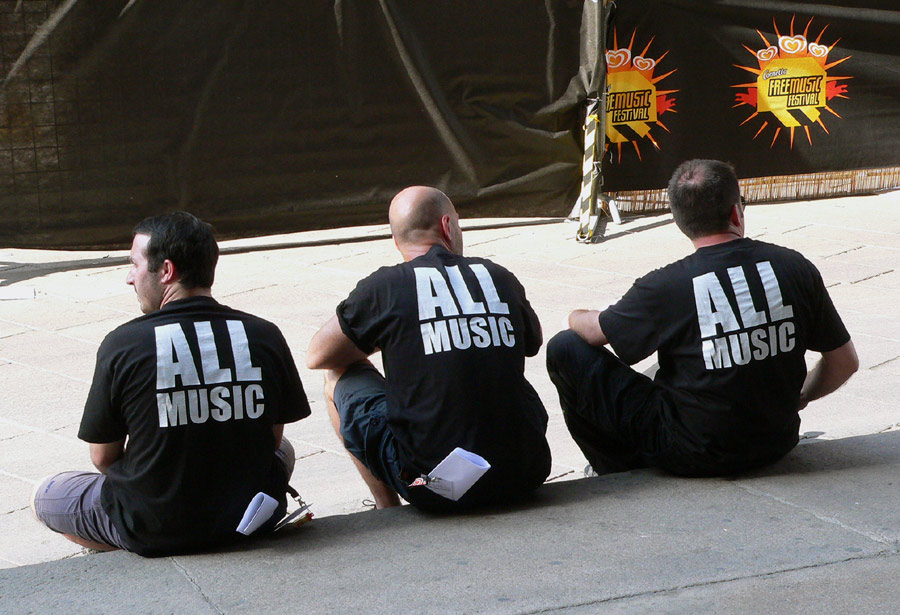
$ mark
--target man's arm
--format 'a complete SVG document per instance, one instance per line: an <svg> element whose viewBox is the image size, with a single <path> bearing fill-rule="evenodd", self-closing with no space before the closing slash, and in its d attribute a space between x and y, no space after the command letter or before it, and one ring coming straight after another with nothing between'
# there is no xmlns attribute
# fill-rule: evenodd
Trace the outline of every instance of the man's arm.
<svg viewBox="0 0 900 615"><path fill-rule="evenodd" d="M568 320L569 327L583 339L590 344L596 346L602 346L608 344L608 340L603 331L599 323L599 311L595 310L587 310L579 309L570 313Z"/></svg>
<svg viewBox="0 0 900 615"><path fill-rule="evenodd" d="M284 424L273 424L273 432L275 440L275 451L280 447L282 441L284 428Z"/></svg>
<svg viewBox="0 0 900 615"><path fill-rule="evenodd" d="M366 359L368 355L359 349L342 330L336 316L332 316L330 320L314 335L307 351L307 368L312 369L323 369L340 370Z"/></svg>
<svg viewBox="0 0 900 615"><path fill-rule="evenodd" d="M859 361L852 340L834 350L822 353L822 357L815 367L808 373L801 390L799 410L804 409L809 402L829 394L837 389L849 379L852 374L856 372L859 366Z"/></svg>
<svg viewBox="0 0 900 615"><path fill-rule="evenodd" d="M121 457L124 452L125 444L125 438L116 442L106 443L89 443L90 456L93 464L100 473L105 474L109 466Z"/></svg>

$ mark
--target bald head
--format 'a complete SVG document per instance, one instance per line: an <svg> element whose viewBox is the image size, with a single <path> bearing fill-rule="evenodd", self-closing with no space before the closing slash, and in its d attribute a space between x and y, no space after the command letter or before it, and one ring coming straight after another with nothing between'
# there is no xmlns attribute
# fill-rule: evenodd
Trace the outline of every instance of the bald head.
<svg viewBox="0 0 900 615"><path fill-rule="evenodd" d="M462 249L461 232L458 225L458 215L450 199L438 189L422 186L413 186L403 190L395 196L390 205L389 214L390 227L395 241L402 253L406 256L405 249L424 248L426 252L432 246L440 243L452 251L460 253Z"/></svg>

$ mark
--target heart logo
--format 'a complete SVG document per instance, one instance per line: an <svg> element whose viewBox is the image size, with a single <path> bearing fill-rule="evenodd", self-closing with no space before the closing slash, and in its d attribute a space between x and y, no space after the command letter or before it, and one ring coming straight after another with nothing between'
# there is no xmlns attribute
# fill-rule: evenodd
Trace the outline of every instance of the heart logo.
<svg viewBox="0 0 900 615"><path fill-rule="evenodd" d="M820 45L812 42L809 46L809 51L812 56L819 58L823 58L827 56L829 49L827 46Z"/></svg>
<svg viewBox="0 0 900 615"><path fill-rule="evenodd" d="M631 59L631 51L628 49L618 49L618 50L606 52L606 60L609 68L616 68L627 65Z"/></svg>
<svg viewBox="0 0 900 615"><path fill-rule="evenodd" d="M757 59L763 62L768 62L772 60L776 57L778 53L778 49L774 46L770 46L765 49L758 50L756 53Z"/></svg>
<svg viewBox="0 0 900 615"><path fill-rule="evenodd" d="M643 56L637 56L633 58L632 64L635 68L640 71L648 71L653 69L656 64L655 60L642 57Z"/></svg>
<svg viewBox="0 0 900 615"><path fill-rule="evenodd" d="M807 46L807 39L802 35L797 35L793 37L781 36L778 41L780 49L787 53L792 54L800 53L806 50Z"/></svg>

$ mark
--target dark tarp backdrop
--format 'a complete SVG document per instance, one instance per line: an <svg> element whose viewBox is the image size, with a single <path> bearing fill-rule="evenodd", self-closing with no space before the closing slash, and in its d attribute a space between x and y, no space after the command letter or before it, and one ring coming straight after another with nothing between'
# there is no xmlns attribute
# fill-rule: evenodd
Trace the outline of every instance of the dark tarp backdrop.
<svg viewBox="0 0 900 615"><path fill-rule="evenodd" d="M385 222L387 203L397 190L411 184L432 184L448 192L464 216L566 215L576 200L580 176L582 113L598 55L590 49L593 2L580 0L533 2L502 0L309 0L303 3L244 0L1 1L0 106L0 245L26 247L108 247L130 243L130 228L144 216L182 207L212 222L222 236L246 236Z"/></svg>
<svg viewBox="0 0 900 615"><path fill-rule="evenodd" d="M664 188L674 168L686 158L712 158L730 161L742 178L900 166L900 4L895 0L815 0L807 3L767 0L617 0L614 37L608 38L609 90L607 97L607 133L613 141L603 161L603 190L610 191Z"/></svg>
<svg viewBox="0 0 900 615"><path fill-rule="evenodd" d="M448 192L464 216L565 215L576 201L580 187L584 109L601 86L598 3L591 0L516 2L509 0L309 0L303 3L266 3L255 0L106 0L0 0L0 245L27 247L108 247L128 244L132 226L142 217L180 207L211 221L223 237L246 236L385 222L387 203L396 191L410 184L432 184ZM742 178L900 166L900 13L894 0L617 0L606 52L605 132L610 143L602 165L602 189L607 192L663 188L677 163L697 156L733 162Z"/></svg>

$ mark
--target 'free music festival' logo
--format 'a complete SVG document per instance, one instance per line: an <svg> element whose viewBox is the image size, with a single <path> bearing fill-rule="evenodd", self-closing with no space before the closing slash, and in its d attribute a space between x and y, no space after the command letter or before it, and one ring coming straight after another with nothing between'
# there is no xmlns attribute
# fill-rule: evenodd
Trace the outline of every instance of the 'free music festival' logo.
<svg viewBox="0 0 900 615"><path fill-rule="evenodd" d="M642 159L638 141L643 138L647 139L659 150L659 145L651 132L654 125L670 132L658 117L668 112L675 112L675 99L669 96L678 90L659 91L655 85L676 71L674 70L656 77L655 70L668 53L668 50L656 59L647 57L653 38L639 54L633 54L635 31L627 47L619 48L617 34L614 34L613 49L606 51L607 75L606 108L606 121L607 151L612 143L616 143L618 162L622 161L622 147L624 143L631 143L639 159Z"/></svg>
<svg viewBox="0 0 900 615"><path fill-rule="evenodd" d="M792 149L796 128L802 128L810 145L812 145L810 126L817 123L828 135L828 130L822 118L822 109L842 118L828 103L835 98L847 98L847 86L837 83L852 77L844 76L830 76L829 71L850 58L848 56L829 63L828 59L838 41L828 46L820 43L828 26L823 27L814 42L809 42L808 36L812 18L802 33L795 33L793 17L788 35L779 34L777 24L773 23L777 45L771 43L762 32L756 30L765 47L755 50L745 45L745 49L754 55L758 62L758 68L734 65L757 76L756 81L732 86L745 90L737 92L734 107L751 106L756 110L740 124L746 124L761 114L769 113L776 121L770 149L774 146L784 127L788 129ZM752 138L756 139L769 125L769 120L765 120Z"/></svg>

